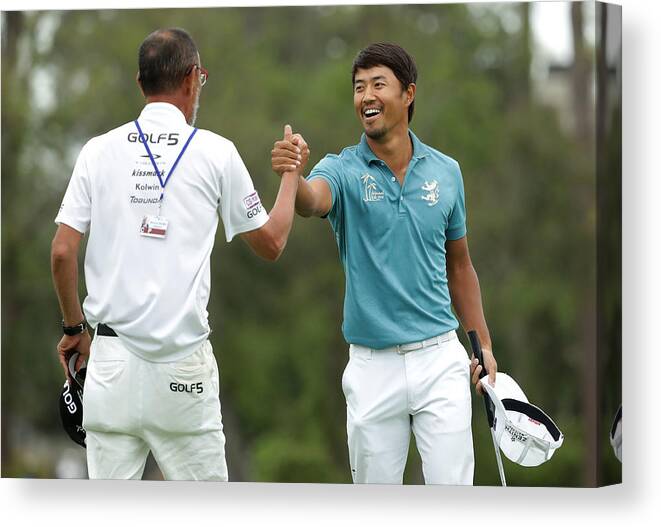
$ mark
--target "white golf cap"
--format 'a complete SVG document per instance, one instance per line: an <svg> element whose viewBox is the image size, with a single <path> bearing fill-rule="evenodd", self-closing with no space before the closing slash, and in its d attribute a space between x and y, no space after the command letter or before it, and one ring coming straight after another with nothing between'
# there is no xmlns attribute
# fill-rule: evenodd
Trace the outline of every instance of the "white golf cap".
<svg viewBox="0 0 661 527"><path fill-rule="evenodd" d="M622 409L621 404L617 412L611 427L610 434L610 442L616 456L619 461L622 462Z"/></svg>
<svg viewBox="0 0 661 527"><path fill-rule="evenodd" d="M489 385L487 375L480 380L495 406L494 433L495 440L507 458L520 465L530 467L539 465L550 459L557 448L562 445L564 437L550 417L539 408L529 403L523 391L512 377L502 372L496 372L495 388Z"/></svg>

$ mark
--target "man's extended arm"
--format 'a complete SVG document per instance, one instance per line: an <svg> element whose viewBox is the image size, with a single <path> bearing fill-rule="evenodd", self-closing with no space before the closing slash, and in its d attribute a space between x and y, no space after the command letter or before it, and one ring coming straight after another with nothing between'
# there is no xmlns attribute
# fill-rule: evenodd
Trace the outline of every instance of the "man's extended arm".
<svg viewBox="0 0 661 527"><path fill-rule="evenodd" d="M479 281L471 260L466 237L456 240L447 240L446 245L446 258L448 282L450 293L455 311L463 327L467 330L473 329L477 331L482 346L484 362L491 384L495 383L495 377L497 369L497 364L492 352L492 344L483 311ZM475 367L474 360L471 365L471 374L478 391L481 392L481 386L478 381L482 366Z"/></svg>
<svg viewBox="0 0 661 527"><path fill-rule="evenodd" d="M53 280L63 317L63 325L68 326L74 326L84 320L78 292L78 250L83 234L64 224L60 224L52 241L51 256L51 267ZM76 370L80 367L89 355L91 340L86 328L81 334L70 336L64 334L57 347L59 360L67 377L69 376L66 357L69 352L75 350L81 355L76 365Z"/></svg>
<svg viewBox="0 0 661 527"><path fill-rule="evenodd" d="M290 165L294 168L282 176L279 191L273 207L269 213L269 220L260 228L241 234L242 238L246 241L255 253L265 259L272 261L277 260L284 250L293 224L294 206L299 184L299 175L307 161L307 155L302 156L299 149L297 156ZM292 135L291 126L285 125L285 136L289 142Z"/></svg>
<svg viewBox="0 0 661 527"><path fill-rule="evenodd" d="M296 197L295 207L298 214L303 217L308 217L312 216L321 217L326 216L330 210L332 203L332 196L329 185L326 181L320 178L309 181L305 180L302 175L299 182L299 188Z"/></svg>
<svg viewBox="0 0 661 527"><path fill-rule="evenodd" d="M280 188L273 207L269 213L269 220L259 228L242 234L241 236L248 244L256 254L265 259L272 261L276 261L284 250L293 223L294 205L298 183L298 174L290 173L281 178Z"/></svg>

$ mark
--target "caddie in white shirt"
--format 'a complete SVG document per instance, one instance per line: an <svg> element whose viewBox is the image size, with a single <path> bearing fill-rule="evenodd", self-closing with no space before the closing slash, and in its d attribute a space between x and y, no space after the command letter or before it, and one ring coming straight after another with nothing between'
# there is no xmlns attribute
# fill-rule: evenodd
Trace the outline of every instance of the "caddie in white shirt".
<svg viewBox="0 0 661 527"><path fill-rule="evenodd" d="M67 375L66 358L73 350L81 353L76 370L89 358L84 393L84 420L89 478L140 479L150 450L166 479L227 480L217 366L208 337L210 331L206 310L210 293L210 259L220 215L228 243L238 233L263 259L276 260L284 249L292 224L298 173L282 179L274 207L267 215L234 143L212 132L194 128L200 91L208 76L192 38L182 29L161 29L149 35L140 46L138 84L148 103L136 119L87 142L81 151L55 223L59 224L52 245L52 274L62 313L64 335L58 345L59 359ZM88 236L85 264L86 297L82 308L78 296L77 254L85 232ZM86 326L97 328L92 342ZM303 149L299 163L304 164L309 152Z"/></svg>

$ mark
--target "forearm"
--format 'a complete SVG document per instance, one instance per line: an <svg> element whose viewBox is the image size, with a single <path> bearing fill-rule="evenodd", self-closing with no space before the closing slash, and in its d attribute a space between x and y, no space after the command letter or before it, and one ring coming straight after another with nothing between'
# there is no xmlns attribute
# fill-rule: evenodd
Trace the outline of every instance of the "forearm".
<svg viewBox="0 0 661 527"><path fill-rule="evenodd" d="M481 344L484 349L492 350L492 345L483 310L480 287L478 277L472 264L448 270L448 282L453 306L463 328L467 330L473 329L477 331Z"/></svg>
<svg viewBox="0 0 661 527"><path fill-rule="evenodd" d="M283 248L291 230L293 222L294 211L294 207L299 181L298 175L292 172L287 172L282 177L278 193L274 205L269 214L269 226L272 230L273 236Z"/></svg>
<svg viewBox="0 0 661 527"><path fill-rule="evenodd" d="M318 216L319 214L317 203L316 195L309 181L308 181L302 176L300 176L298 188L296 195L295 205L296 213L303 217Z"/></svg>
<svg viewBox="0 0 661 527"><path fill-rule="evenodd" d="M51 256L51 266L53 281L65 325L70 326L80 323L84 318L80 302L78 291L78 270L77 253L65 251L58 251L54 249Z"/></svg>

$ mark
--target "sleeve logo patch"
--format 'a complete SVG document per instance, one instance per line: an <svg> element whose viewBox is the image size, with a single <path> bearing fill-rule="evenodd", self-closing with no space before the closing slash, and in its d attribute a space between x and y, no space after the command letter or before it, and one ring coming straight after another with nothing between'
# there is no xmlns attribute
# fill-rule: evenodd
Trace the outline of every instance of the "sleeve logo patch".
<svg viewBox="0 0 661 527"><path fill-rule="evenodd" d="M249 210L260 205L260 200L258 195L256 191L251 194L245 198L243 200L244 206L245 206L247 210Z"/></svg>

